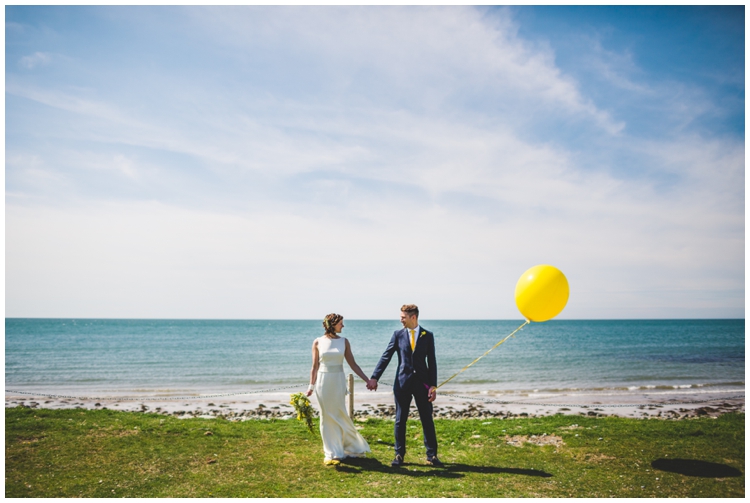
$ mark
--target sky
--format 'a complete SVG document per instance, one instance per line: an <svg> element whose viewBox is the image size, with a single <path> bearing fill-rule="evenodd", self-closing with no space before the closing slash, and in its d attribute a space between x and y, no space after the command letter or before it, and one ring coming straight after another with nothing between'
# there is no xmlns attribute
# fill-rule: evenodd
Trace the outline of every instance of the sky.
<svg viewBox="0 0 750 503"><path fill-rule="evenodd" d="M564 272L571 296L559 319L744 318L745 130L744 6L706 7L585 6L453 7L303 7L5 6L5 317L280 319L320 319L332 311L351 319L397 319L401 304L417 303L423 319L522 319L513 299L516 282L532 266L549 263Z"/></svg>

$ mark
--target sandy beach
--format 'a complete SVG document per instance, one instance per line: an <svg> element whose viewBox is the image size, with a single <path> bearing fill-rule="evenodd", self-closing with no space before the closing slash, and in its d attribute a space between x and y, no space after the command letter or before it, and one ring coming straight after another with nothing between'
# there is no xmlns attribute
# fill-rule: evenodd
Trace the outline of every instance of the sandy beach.
<svg viewBox="0 0 750 503"><path fill-rule="evenodd" d="M440 392L435 403L435 417L448 419L533 417L558 414L596 416L614 416L638 418L682 419L700 416L716 417L727 412L744 412L744 391L730 390L711 391L679 390L640 391L635 393L589 392L511 394L488 391L470 393L464 390L447 389ZM180 418L201 417L205 418L222 417L229 420L269 419L274 418L287 419L295 417L289 401L289 395L302 389L289 390L221 396L179 395L180 400L168 395L141 396L136 401L128 397L90 398L70 398L5 392L5 407L104 409L165 414ZM393 418L395 411L391 389L382 387L376 392L355 388L354 410L355 419L376 418ZM312 405L318 409L314 393L311 399ZM416 408L412 404L412 412L416 419Z"/></svg>

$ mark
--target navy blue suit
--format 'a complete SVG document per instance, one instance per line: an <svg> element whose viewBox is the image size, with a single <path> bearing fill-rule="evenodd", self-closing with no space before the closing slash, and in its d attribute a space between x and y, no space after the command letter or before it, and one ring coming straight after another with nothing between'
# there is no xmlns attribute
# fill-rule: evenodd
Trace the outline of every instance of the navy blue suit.
<svg viewBox="0 0 750 503"><path fill-rule="evenodd" d="M405 456L405 445L406 425L412 398L414 398L422 424L427 458L431 458L437 455L437 442L433 418L433 407L429 400L428 387L437 387L437 370L435 352L434 335L420 326L415 336L417 340L415 349L412 353L409 330L405 328L395 331L386 349L372 374L373 379L379 380L395 352L398 356L398 367L394 387L394 394L396 405L395 438L395 453Z"/></svg>

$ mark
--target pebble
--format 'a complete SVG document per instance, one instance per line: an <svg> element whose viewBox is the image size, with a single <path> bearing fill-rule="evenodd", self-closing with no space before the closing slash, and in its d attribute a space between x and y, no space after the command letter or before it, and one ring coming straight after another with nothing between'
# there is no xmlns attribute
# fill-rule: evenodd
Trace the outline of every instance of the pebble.
<svg viewBox="0 0 750 503"><path fill-rule="evenodd" d="M205 404L211 409L203 410L199 405L192 410L165 410L161 407L157 407L153 410L143 403L133 405L136 411L166 415L180 418L191 417L214 417L234 421L240 421L254 419L289 419L296 418L296 414L290 405L270 406L259 404L253 409L243 409L241 404L229 405L211 403ZM458 409L451 405L435 406L433 415L437 419L503 419L541 417L554 414L552 412L535 414L524 412L514 413L507 410L487 410L483 404L467 403L464 409ZM682 408L675 410L660 411L656 414L648 414L642 411L630 416L666 420L679 420L697 417L717 417L727 412L744 411L744 403L720 403L713 406L704 405L693 409ZM374 406L367 404L358 405L361 409L354 411L354 419L360 422L370 418L391 420L395 418L395 406L381 403ZM579 407L569 413L601 418L609 416L604 411L615 413L614 409L598 408L594 410ZM40 402L29 400L25 402L21 400L15 401L6 400L6 407L17 405L26 408L39 408ZM416 408L411 407L409 419L420 419ZM123 405L123 410L129 410L130 404L113 403L108 405L116 407ZM80 409L87 404L75 402L70 405ZM102 402L97 402L84 408L102 407ZM59 400L57 404L70 404L68 400ZM664 406L655 405L658 409ZM186 403L185 407L191 406Z"/></svg>

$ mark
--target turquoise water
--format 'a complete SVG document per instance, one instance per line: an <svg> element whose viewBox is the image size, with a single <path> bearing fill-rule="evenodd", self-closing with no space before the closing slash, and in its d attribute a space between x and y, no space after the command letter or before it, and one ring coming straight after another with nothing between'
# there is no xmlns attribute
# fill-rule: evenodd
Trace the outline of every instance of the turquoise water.
<svg viewBox="0 0 750 503"><path fill-rule="evenodd" d="M306 383L309 377L312 340L323 334L319 320L106 320L84 319L6 319L5 362L6 389L51 393L72 392L232 392ZM550 391L618 389L744 389L744 320L675 320L555 321L532 323L451 382L449 389L515 391L531 390ZM439 382L448 378L518 327L523 321L424 321L422 325L435 333ZM401 327L398 321L345 320L344 336L350 340L357 362L369 376L394 330ZM395 358L381 380L392 382L396 369Z"/></svg>

